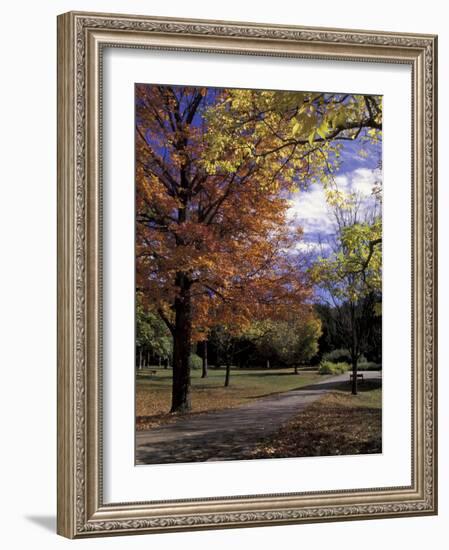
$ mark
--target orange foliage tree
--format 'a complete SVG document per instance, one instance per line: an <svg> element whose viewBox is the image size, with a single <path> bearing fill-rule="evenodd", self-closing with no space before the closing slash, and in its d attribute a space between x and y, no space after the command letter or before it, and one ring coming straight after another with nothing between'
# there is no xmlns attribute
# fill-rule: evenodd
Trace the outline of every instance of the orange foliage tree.
<svg viewBox="0 0 449 550"><path fill-rule="evenodd" d="M317 155L312 167L306 153L298 146L292 151L286 147L278 148L279 134L265 127L263 118L254 113L261 92L219 89L149 85L136 85L136 281L139 300L159 313L173 336L173 370L172 413L190 410L190 372L189 359L192 343L205 338L211 327L221 323L238 332L256 319L281 319L295 311L300 315L310 294L299 254L294 250L302 231L288 227L286 215L289 206L288 193L314 170L318 173L329 161L330 151L318 155L313 139L323 142L322 134L306 139L301 146ZM250 125L240 124L232 110L248 111L250 106L252 115ZM282 118L276 113L278 125ZM298 133L297 123L292 129Z"/></svg>

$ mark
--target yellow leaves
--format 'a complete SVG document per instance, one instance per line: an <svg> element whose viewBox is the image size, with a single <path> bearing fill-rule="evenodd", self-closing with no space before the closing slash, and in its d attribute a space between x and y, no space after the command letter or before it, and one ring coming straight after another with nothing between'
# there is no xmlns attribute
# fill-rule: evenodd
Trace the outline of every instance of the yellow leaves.
<svg viewBox="0 0 449 550"><path fill-rule="evenodd" d="M334 128L339 128L337 127L343 126L348 116L348 114L345 108L343 107L342 106L339 110L334 113L330 119L331 126Z"/></svg>
<svg viewBox="0 0 449 550"><path fill-rule="evenodd" d="M309 134L308 139L308 141L310 145L311 146L312 146L315 138L315 130L314 130Z"/></svg>
<svg viewBox="0 0 449 550"><path fill-rule="evenodd" d="M347 194L342 191L338 189L332 188L334 189L326 189L325 192L326 200L330 206L344 207L347 198Z"/></svg>
<svg viewBox="0 0 449 550"><path fill-rule="evenodd" d="M333 295L338 299L357 301L368 292L375 291L381 291L382 285L382 250L381 246L382 230L382 225L380 217L371 224L365 223L356 223L342 228L339 237L339 249L326 258L322 258L314 264L310 271L310 275L314 283L331 290Z"/></svg>
<svg viewBox="0 0 449 550"><path fill-rule="evenodd" d="M302 125L301 124L298 120L294 120L294 123L292 129L292 135L296 137L299 133L301 129Z"/></svg>
<svg viewBox="0 0 449 550"><path fill-rule="evenodd" d="M329 128L326 120L323 120L323 121L317 129L316 131L319 136L323 139L325 139L327 136L328 131L329 133Z"/></svg>
<svg viewBox="0 0 449 550"><path fill-rule="evenodd" d="M231 107L236 110L249 111L251 107L253 98L253 94L251 90L236 89L231 91Z"/></svg>
<svg viewBox="0 0 449 550"><path fill-rule="evenodd" d="M302 129L303 134L307 136L316 126L317 124L317 116L315 113L311 112L306 114L306 115L301 117Z"/></svg>

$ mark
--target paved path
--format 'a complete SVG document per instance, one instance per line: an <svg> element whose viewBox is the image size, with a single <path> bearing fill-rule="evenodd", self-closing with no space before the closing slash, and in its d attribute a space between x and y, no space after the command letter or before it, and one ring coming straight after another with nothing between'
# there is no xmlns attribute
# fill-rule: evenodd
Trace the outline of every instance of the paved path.
<svg viewBox="0 0 449 550"><path fill-rule="evenodd" d="M137 432L136 439L136 464L158 464L178 462L191 462L213 460L242 459L254 446L258 440L276 431L292 417L314 401L333 389L336 383L348 380L348 373L336 376L313 385L267 397L233 408L191 416L171 424ZM365 379L380 379L381 372L364 372Z"/></svg>

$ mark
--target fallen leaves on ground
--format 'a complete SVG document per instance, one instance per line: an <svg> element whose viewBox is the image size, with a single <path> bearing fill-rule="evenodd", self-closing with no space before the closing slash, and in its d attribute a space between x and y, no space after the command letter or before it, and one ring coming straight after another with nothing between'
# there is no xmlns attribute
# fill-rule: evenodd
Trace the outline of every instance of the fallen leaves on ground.
<svg viewBox="0 0 449 550"><path fill-rule="evenodd" d="M310 406L285 425L275 434L261 441L251 454L251 458L280 458L363 454L382 453L382 441L381 437L382 421L380 402L380 390L376 390L378 406L372 406L373 396L361 394L355 396L338 392L332 392Z"/></svg>

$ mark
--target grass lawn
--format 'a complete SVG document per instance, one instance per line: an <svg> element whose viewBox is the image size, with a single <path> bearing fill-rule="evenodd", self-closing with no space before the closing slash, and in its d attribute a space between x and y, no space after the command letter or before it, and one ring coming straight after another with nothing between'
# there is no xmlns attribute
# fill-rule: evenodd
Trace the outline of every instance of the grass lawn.
<svg viewBox="0 0 449 550"><path fill-rule="evenodd" d="M275 434L263 440L251 454L251 458L277 458L365 454L382 452L381 384L380 380L368 380L359 385L359 393L355 396L350 393L350 382L337 383L332 392L315 402L285 425Z"/></svg>
<svg viewBox="0 0 449 550"><path fill-rule="evenodd" d="M299 375L295 375L292 369L252 370L236 369L231 371L230 387L224 388L225 368L220 369L209 369L207 378L201 379L201 370L193 370L191 375L192 381L192 414L196 413L233 407L267 395L282 392L312 384L326 379L326 376L320 375L315 371L302 371ZM136 376L136 425L138 430L146 429L173 420L174 415L168 415L171 402L171 389L172 373L171 369L154 369L138 370ZM151 374L150 370L156 370L158 374Z"/></svg>

